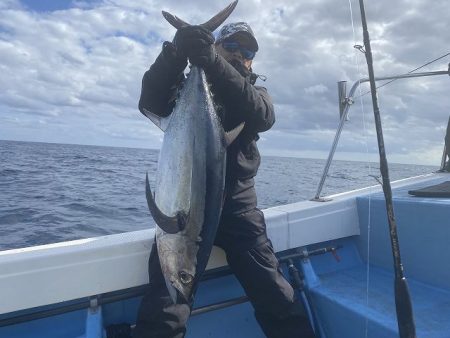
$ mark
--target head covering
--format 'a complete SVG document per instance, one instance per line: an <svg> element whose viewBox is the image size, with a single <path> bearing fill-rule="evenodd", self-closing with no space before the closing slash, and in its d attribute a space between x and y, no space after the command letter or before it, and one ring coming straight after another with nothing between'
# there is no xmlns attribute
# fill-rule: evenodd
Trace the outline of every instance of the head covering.
<svg viewBox="0 0 450 338"><path fill-rule="evenodd" d="M258 44L253 32L251 28L247 23L243 22L238 22L236 23L230 23L223 26L220 30L216 39L216 43L220 43L237 33L242 33L249 37L250 46L249 47L255 51L258 51Z"/></svg>

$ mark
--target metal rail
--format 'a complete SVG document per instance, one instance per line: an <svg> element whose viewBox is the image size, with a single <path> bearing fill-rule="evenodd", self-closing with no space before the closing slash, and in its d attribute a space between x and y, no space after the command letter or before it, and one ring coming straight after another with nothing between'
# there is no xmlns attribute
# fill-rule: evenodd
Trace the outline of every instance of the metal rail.
<svg viewBox="0 0 450 338"><path fill-rule="evenodd" d="M449 171L450 173L450 154L449 149L447 149L448 146L450 142L450 115L449 117L448 124L447 126L445 140L442 158L441 162L441 166L439 170L439 172ZM449 70L450 68L450 63L449 65ZM448 160L447 162L447 158L448 156Z"/></svg>
<svg viewBox="0 0 450 338"><path fill-rule="evenodd" d="M447 161L446 162L447 158L447 150L445 145L444 144L444 148L441 160L441 165L439 171L445 171L445 169ZM450 158L449 161L450 163Z"/></svg>
<svg viewBox="0 0 450 338"><path fill-rule="evenodd" d="M332 146L329 153L316 194L312 201L318 201L323 202L328 200L320 197L329 169L335 153L336 149L344 124L347 119L350 106L354 103L353 98L355 92L361 83L369 82L369 78L364 78L355 82L351 88L347 97L345 94L345 81L338 82L339 100L339 105L341 116ZM375 78L375 81L391 80L423 77L443 75L450 75L450 63L449 65L449 69L445 71L424 72L391 76L381 77Z"/></svg>

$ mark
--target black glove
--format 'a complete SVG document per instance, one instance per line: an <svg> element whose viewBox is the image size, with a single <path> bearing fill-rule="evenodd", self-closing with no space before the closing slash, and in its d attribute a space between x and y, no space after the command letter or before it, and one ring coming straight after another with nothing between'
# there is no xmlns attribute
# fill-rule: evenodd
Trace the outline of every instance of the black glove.
<svg viewBox="0 0 450 338"><path fill-rule="evenodd" d="M201 26L186 26L178 30L175 36L174 41L178 52L187 56L192 64L200 67L207 68L214 63L216 56L214 45L214 35L208 30Z"/></svg>
<svg viewBox="0 0 450 338"><path fill-rule="evenodd" d="M186 67L187 65L187 57L186 55L179 52L177 50L174 44L170 42L166 41L163 44L163 49L161 54L171 70L172 70L177 74L181 73Z"/></svg>

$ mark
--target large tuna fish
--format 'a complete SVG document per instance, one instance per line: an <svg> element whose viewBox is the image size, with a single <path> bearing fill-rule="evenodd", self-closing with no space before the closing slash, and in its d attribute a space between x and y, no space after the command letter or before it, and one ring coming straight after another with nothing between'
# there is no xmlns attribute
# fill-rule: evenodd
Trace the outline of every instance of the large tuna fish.
<svg viewBox="0 0 450 338"><path fill-rule="evenodd" d="M226 148L238 135L243 125L226 134L217 115L204 70L193 65L184 83L173 111L168 118L160 118L155 115L149 117L165 132L159 159L155 193L151 192L147 176L146 181L146 196L150 211L157 225L156 232L156 239L159 258L166 284L173 301L177 303L178 291L186 300L190 299L197 281L205 269L213 244L219 222L223 202L226 160ZM238 2L235 1L203 25L212 32L230 15ZM163 16L177 29L189 24L164 11Z"/></svg>

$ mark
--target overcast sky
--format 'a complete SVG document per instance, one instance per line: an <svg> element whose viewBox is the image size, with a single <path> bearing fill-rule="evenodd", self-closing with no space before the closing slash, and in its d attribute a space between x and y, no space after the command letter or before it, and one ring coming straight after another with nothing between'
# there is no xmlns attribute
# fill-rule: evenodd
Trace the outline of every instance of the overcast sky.
<svg viewBox="0 0 450 338"><path fill-rule="evenodd" d="M175 31L162 17L161 10L166 10L193 24L204 22L228 4L230 0L211 1L207 0L134 0L73 1L69 0L1 0L0 8L0 139L150 148L160 148L163 133L137 110L142 75L160 52L163 41L172 39ZM260 148L263 154L274 155L326 158L339 120L336 82L347 79L349 88L359 78L367 76L367 67L362 53L354 49L352 45L363 44L358 2L351 0L354 30L349 0L299 0L295 1L241 0L227 22L246 21L251 25L261 46L252 66L255 72L267 76L267 81L258 83L267 87L274 101L277 120L272 130L261 135ZM374 58L375 74L381 76L404 73L450 52L450 30L448 26L448 0L374 0L365 2ZM445 76L412 80L400 80L378 90L387 153L389 161L439 165L442 153L445 130L450 113L450 78ZM337 150L337 158L364 160L378 158L370 95L355 99ZM446 70L450 61L448 56L419 71ZM364 85L358 95L367 92L369 85Z"/></svg>

